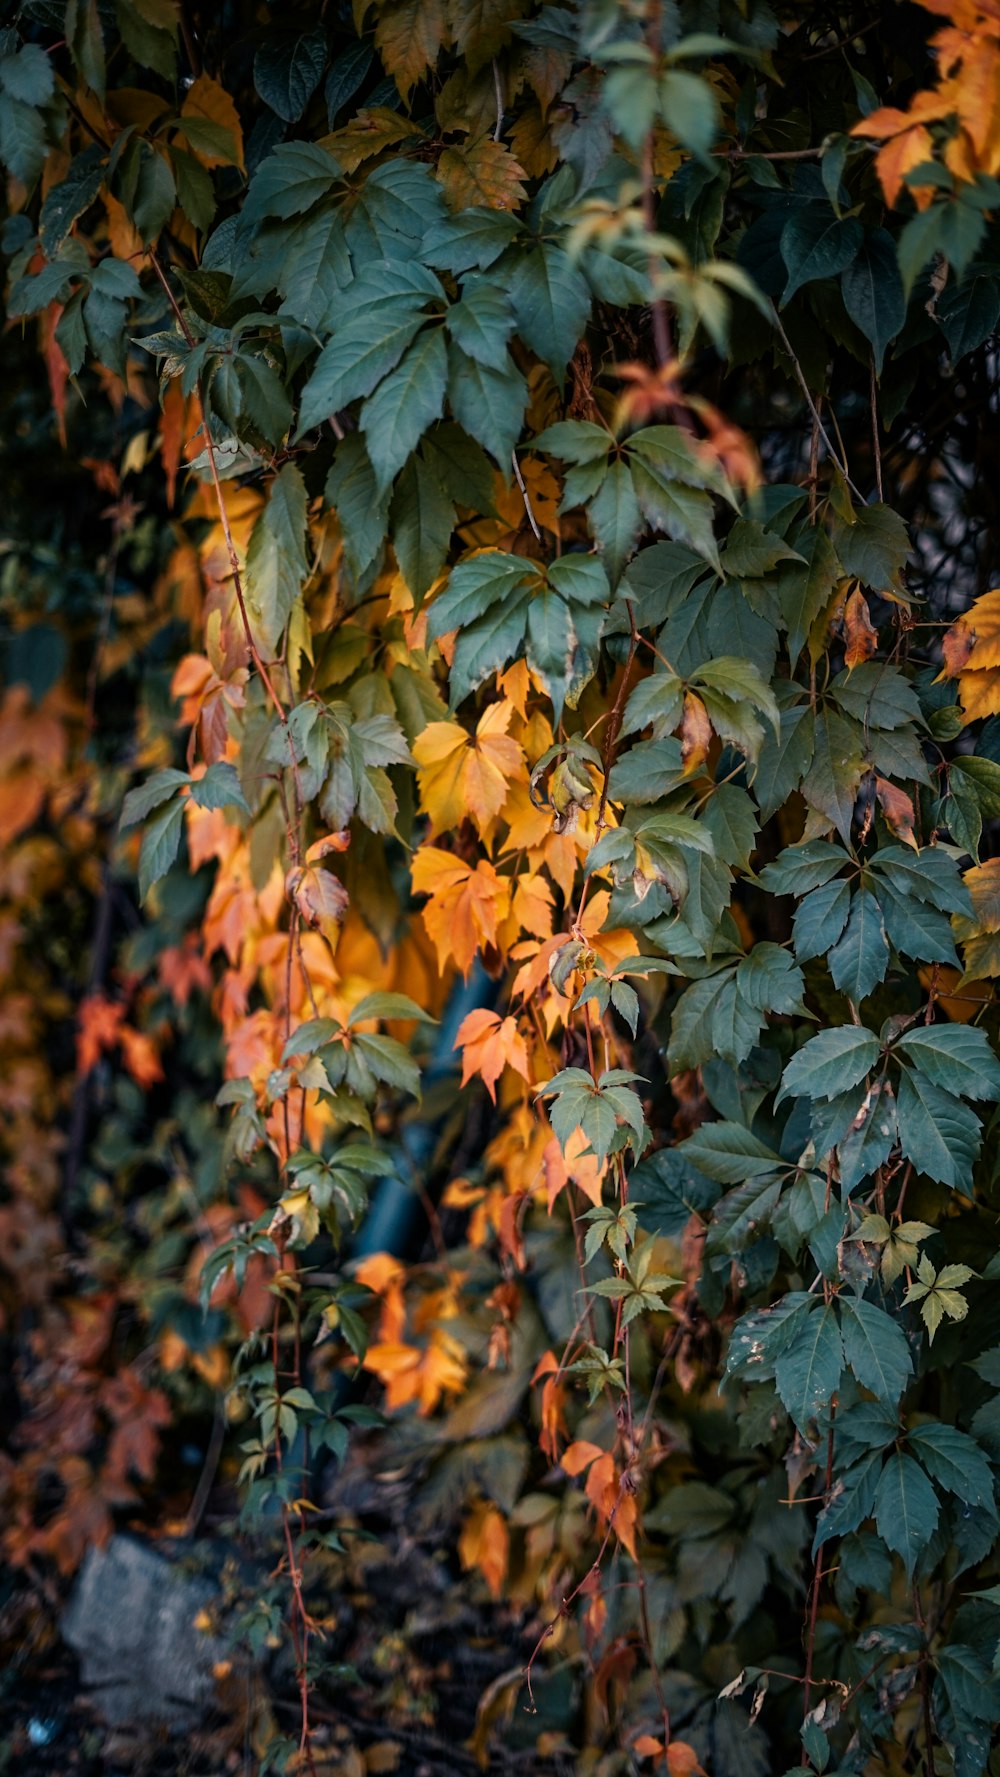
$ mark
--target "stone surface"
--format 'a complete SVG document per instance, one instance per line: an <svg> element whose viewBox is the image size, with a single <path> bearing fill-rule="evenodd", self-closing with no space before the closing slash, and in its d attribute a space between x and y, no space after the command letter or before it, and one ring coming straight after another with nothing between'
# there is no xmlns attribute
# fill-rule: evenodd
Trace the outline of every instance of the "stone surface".
<svg viewBox="0 0 1000 1777"><path fill-rule="evenodd" d="M63 1623L63 1635L80 1660L82 1679L100 1713L112 1725L145 1724L182 1732L202 1722L214 1703L213 1663L226 1655L222 1641L197 1628L195 1618L217 1595L211 1580L183 1572L177 1564L129 1536L115 1536L104 1549L91 1549L78 1578Z"/></svg>

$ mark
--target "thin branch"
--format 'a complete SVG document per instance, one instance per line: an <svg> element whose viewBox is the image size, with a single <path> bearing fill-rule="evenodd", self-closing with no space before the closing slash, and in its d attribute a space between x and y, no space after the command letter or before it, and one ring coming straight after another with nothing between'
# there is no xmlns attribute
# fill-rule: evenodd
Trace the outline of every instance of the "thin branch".
<svg viewBox="0 0 1000 1777"><path fill-rule="evenodd" d="M865 498L850 476L849 469L835 447L823 423L798 359L793 349L773 303L771 304L774 324L793 366L814 423L827 448L831 458L840 471L852 492L864 503Z"/></svg>
<svg viewBox="0 0 1000 1777"><path fill-rule="evenodd" d="M883 502L883 486L882 463L879 429L879 420L877 394L877 381L874 354L872 352L870 363L870 399L871 409L872 443L878 501Z"/></svg>
<svg viewBox="0 0 1000 1777"><path fill-rule="evenodd" d="M504 110L504 100L500 72L496 56L492 60L492 68L497 111L495 127L493 133L493 142L500 142L501 138Z"/></svg>
<svg viewBox="0 0 1000 1777"><path fill-rule="evenodd" d="M542 541L541 532L531 504L530 498L515 450L511 451L511 461L516 481L521 493L529 523L532 531L537 541Z"/></svg>

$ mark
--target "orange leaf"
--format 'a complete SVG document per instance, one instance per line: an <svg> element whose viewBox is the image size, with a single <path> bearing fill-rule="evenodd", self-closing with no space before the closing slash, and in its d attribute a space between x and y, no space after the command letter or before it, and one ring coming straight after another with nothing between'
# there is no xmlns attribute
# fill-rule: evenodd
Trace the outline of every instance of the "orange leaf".
<svg viewBox="0 0 1000 1777"><path fill-rule="evenodd" d="M667 1750L667 1761L670 1777L705 1777L704 1771L698 1760L696 1752L687 1742L672 1740Z"/></svg>
<svg viewBox="0 0 1000 1777"><path fill-rule="evenodd" d="M604 1454L599 1446L585 1440L577 1440L568 1446L561 1459L561 1466L568 1475L575 1477L581 1473Z"/></svg>
<svg viewBox="0 0 1000 1777"><path fill-rule="evenodd" d="M844 629L847 642L845 661L849 670L869 660L877 650L878 640L877 631L871 621L869 606L863 594L858 588L847 599L844 616Z"/></svg>
<svg viewBox="0 0 1000 1777"><path fill-rule="evenodd" d="M474 869L452 854L426 845L417 852L412 865L413 891L430 896L422 916L442 969L452 959L466 976L478 949L495 943L499 920L507 910L511 891L510 879L501 879L487 860L480 860Z"/></svg>
<svg viewBox="0 0 1000 1777"><path fill-rule="evenodd" d="M500 1597L508 1567L509 1553L509 1535L506 1523L498 1509L487 1501L479 1501L473 1507L463 1524L458 1541L458 1548L463 1567L467 1570L477 1568L482 1574L494 1599Z"/></svg>
<svg viewBox="0 0 1000 1777"><path fill-rule="evenodd" d="M168 507L172 509L174 505L177 476L184 437L187 404L183 395L179 379L174 379L169 385L163 396L161 423L161 454L165 477Z"/></svg>
<svg viewBox="0 0 1000 1777"><path fill-rule="evenodd" d="M914 830L915 811L912 800L906 792L882 777L876 776L876 794L888 825L900 840L918 850Z"/></svg>
<svg viewBox="0 0 1000 1777"><path fill-rule="evenodd" d="M120 1003L114 1002L99 994L91 994L81 1001L78 1014L77 1047L77 1066L81 1076L88 1074L104 1052L118 1045L126 1008Z"/></svg>
<svg viewBox="0 0 1000 1777"><path fill-rule="evenodd" d="M526 1043L518 1030L516 1020L509 1015L501 1020L495 1012L481 1008L469 1013L460 1026L454 1046L463 1050L462 1086L466 1085L474 1074L479 1074L486 1085L492 1100L496 1102L496 1083L506 1066L510 1065L526 1080L530 1080L530 1065Z"/></svg>
<svg viewBox="0 0 1000 1777"><path fill-rule="evenodd" d="M126 1069L142 1090L147 1090L165 1077L156 1046L148 1035L123 1023L120 1033L121 1050Z"/></svg>

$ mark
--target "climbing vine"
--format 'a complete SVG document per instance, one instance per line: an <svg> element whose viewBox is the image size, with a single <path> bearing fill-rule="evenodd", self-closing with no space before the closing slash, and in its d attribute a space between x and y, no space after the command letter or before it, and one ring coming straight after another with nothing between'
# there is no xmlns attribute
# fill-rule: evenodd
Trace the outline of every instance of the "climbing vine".
<svg viewBox="0 0 1000 1777"><path fill-rule="evenodd" d="M14 1354L19 1431L1 1470L7 1557L68 1572L127 1508L153 1511L173 1423L198 1412L212 1425L204 1469L178 1486L193 1530L218 1473L238 1476L245 1521L278 1536L278 1577L248 1612L251 1646L287 1637L297 1696L295 1730L268 1735L263 1768L318 1770L314 1706L333 1665L316 1599L359 1528L324 1504L354 1450L379 1439L406 1472L418 1521L448 1521L455 1580L516 1613L526 1658L482 1698L475 1756L525 1708L583 1771L979 1773L1000 1722L996 1169L1000 947L1000 598L990 464L997 428L1000 15L989 0L929 0L882 9L737 1L356 0L351 7L24 0L0 28L0 154L6 171L6 460L25 497L4 549L3 839L5 1330ZM53 540L29 477L60 452L87 521Z"/></svg>

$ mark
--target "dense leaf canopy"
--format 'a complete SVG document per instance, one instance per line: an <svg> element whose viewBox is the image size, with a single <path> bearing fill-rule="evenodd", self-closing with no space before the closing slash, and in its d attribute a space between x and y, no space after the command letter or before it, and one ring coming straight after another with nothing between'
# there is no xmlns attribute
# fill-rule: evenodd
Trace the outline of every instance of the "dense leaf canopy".
<svg viewBox="0 0 1000 1777"><path fill-rule="evenodd" d="M316 1769L311 1703L340 1678L309 1604L342 1583L356 1529L331 1477L373 1447L406 1475L416 1527L446 1526L455 1583L504 1604L526 1653L485 1695L472 1751L484 1764L528 1701L542 1754L595 1773L985 1772L1000 1714L997 1115L1000 1098L1000 605L996 487L1000 213L1000 9L990 0L784 5L778 0L356 0L348 5L23 0L0 25L0 156L6 175L3 427L0 964L5 972L1 1280L15 1438L0 1467L5 1555L22 1569L68 1573L117 1520L197 1523L206 1500L179 1456L179 1427L213 1427L206 1483L239 1481L246 1525L282 1537L283 1563L247 1615L252 1648L288 1637L301 1729L269 1734L264 1768Z"/></svg>

